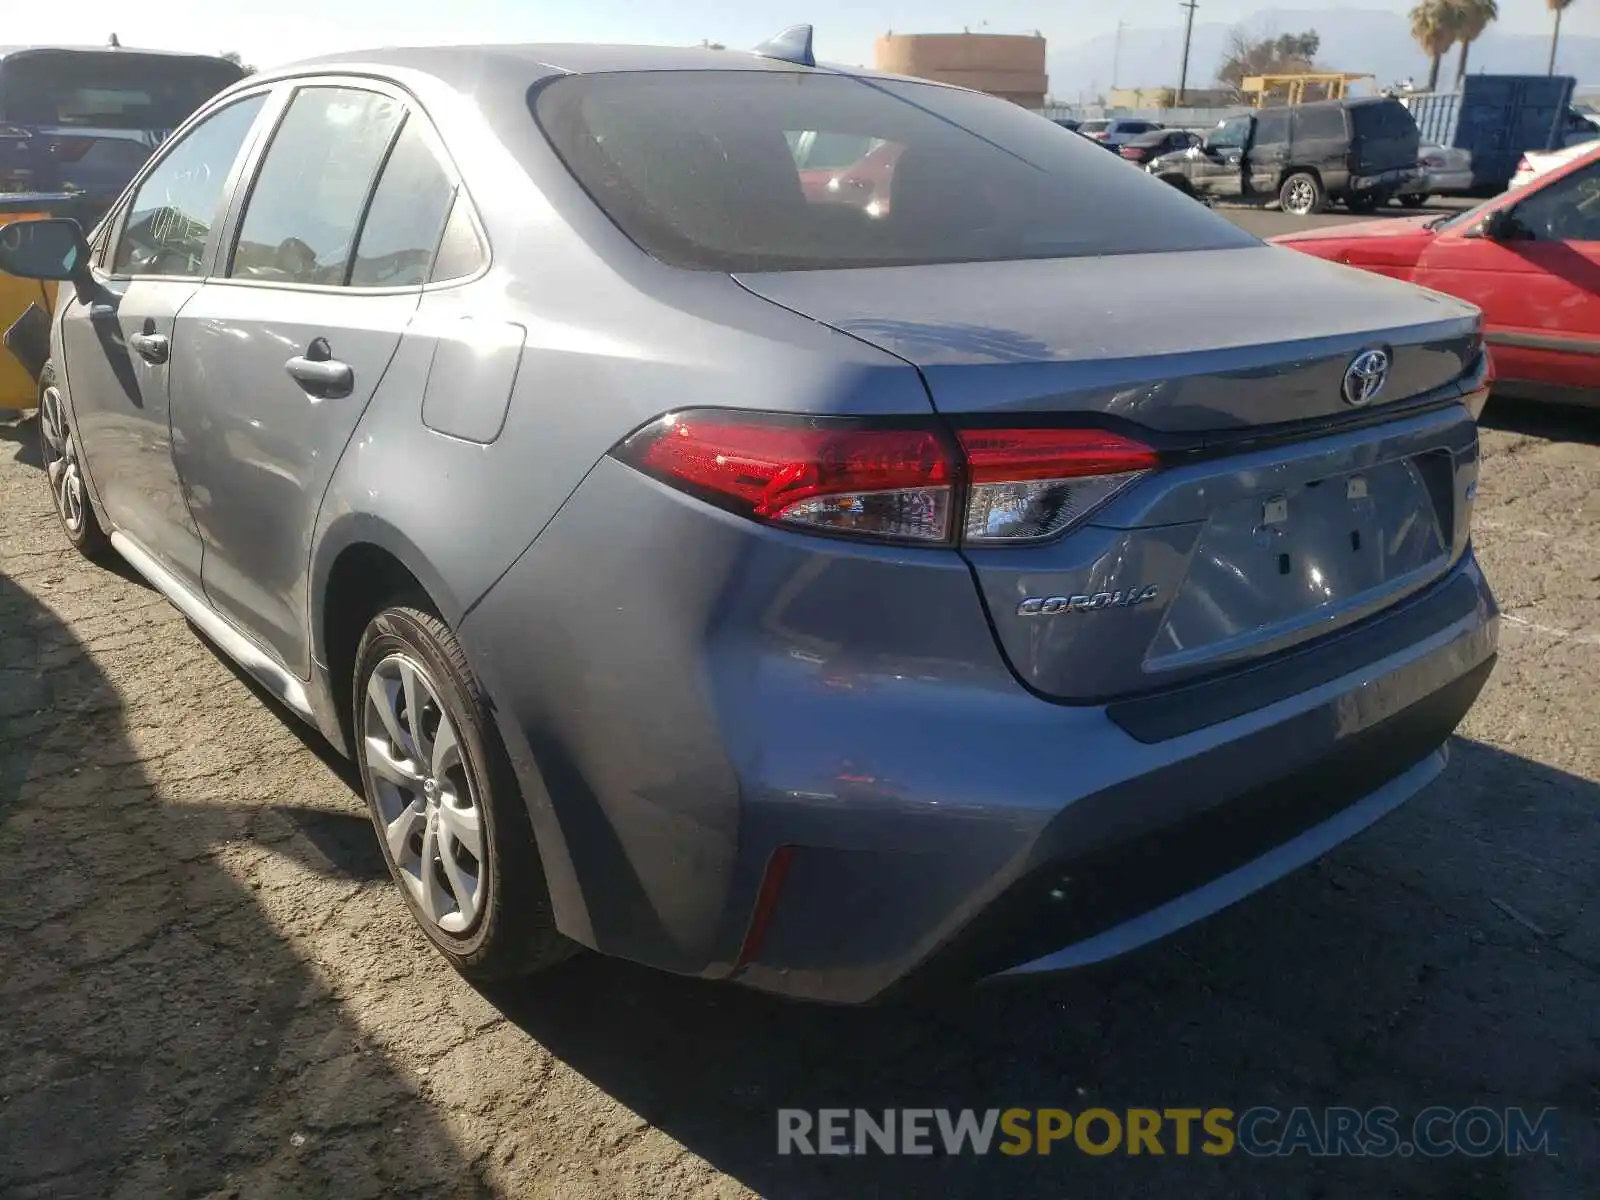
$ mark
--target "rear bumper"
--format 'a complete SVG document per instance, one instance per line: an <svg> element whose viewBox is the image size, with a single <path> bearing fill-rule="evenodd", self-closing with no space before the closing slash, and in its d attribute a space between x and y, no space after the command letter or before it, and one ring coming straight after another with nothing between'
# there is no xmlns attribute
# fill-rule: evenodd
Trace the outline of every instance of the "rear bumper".
<svg viewBox="0 0 1600 1200"><path fill-rule="evenodd" d="M1439 770L1439 749L1482 687L1496 652L1496 605L1470 553L1426 592L1344 633L1340 671L1290 655L1258 672L1295 671L1293 688L1258 686L1254 707L1174 723L1155 708L1071 706L1046 703L1020 687L1000 656L968 571L956 554L846 545L762 528L683 498L607 459L524 557L462 623L461 637L489 694L531 812L560 928L581 943L649 965L810 999L858 1004L900 989L1073 964L1129 949L1237 899L1339 841L1423 786ZM769 879L775 853L787 872Z"/></svg>
<svg viewBox="0 0 1600 1200"><path fill-rule="evenodd" d="M1414 181L1401 189L1401 194L1427 194L1471 191L1475 185L1474 173L1470 169L1459 171L1422 171Z"/></svg>
<svg viewBox="0 0 1600 1200"><path fill-rule="evenodd" d="M1396 193L1405 193L1414 189L1414 184L1420 177L1420 173L1414 169L1393 169L1368 175L1351 176L1348 184L1349 190L1360 191L1380 190Z"/></svg>

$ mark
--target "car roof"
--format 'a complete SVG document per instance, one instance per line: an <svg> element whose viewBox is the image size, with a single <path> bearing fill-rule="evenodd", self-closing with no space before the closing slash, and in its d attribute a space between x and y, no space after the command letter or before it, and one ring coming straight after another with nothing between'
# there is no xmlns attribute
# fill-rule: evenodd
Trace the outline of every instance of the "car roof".
<svg viewBox="0 0 1600 1200"><path fill-rule="evenodd" d="M174 59L228 61L220 56L178 51L147 49L123 46L61 44L49 45L0 46L0 60L11 57L27 55L38 52L151 57Z"/></svg>
<svg viewBox="0 0 1600 1200"><path fill-rule="evenodd" d="M704 48L574 43L531 43L398 47L350 51L313 57L260 73L266 79L337 67L408 70L432 76L457 89L470 90L491 75L501 82L528 81L537 75L665 71L728 71L829 74L897 81L912 78L864 68L819 63L816 67L765 57L753 52ZM951 86L918 79L934 86Z"/></svg>

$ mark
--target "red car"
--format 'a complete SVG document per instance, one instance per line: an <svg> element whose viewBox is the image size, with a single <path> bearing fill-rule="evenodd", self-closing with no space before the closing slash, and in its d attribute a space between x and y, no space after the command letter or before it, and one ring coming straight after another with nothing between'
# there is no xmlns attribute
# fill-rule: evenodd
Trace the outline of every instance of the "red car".
<svg viewBox="0 0 1600 1200"><path fill-rule="evenodd" d="M1600 146L1525 185L1461 214L1378 220L1306 230L1270 239L1275 243L1322 258L1385 274L1466 300L1483 310L1488 343L1492 346L1497 393L1569 403L1600 405Z"/></svg>

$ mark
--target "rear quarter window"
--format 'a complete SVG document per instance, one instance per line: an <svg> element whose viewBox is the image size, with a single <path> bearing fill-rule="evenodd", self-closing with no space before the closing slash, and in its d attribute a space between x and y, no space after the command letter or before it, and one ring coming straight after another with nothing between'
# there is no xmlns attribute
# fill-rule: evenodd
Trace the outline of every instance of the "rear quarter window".
<svg viewBox="0 0 1600 1200"><path fill-rule="evenodd" d="M678 267L731 271L823 269L1176 251L1256 245L1256 240L1170 187L1008 102L931 84L792 72L723 71L612 73L564 77L531 90L532 111L560 157L602 210L645 251ZM836 189L805 175L797 133L824 133L849 153L871 146Z"/></svg>
<svg viewBox="0 0 1600 1200"><path fill-rule="evenodd" d="M1297 140L1326 139L1338 139L1346 136L1344 110L1335 104L1324 107L1306 107L1295 110L1293 115L1294 135Z"/></svg>

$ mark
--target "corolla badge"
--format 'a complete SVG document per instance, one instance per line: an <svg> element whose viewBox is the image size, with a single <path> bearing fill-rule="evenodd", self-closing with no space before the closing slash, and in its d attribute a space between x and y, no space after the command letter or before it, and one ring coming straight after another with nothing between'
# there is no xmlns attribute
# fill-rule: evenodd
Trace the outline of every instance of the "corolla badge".
<svg viewBox="0 0 1600 1200"><path fill-rule="evenodd" d="M1156 584L1112 591L1066 596L1032 597L1022 600L1016 611L1019 617L1052 616L1060 613L1094 611L1110 608L1129 608L1155 599L1159 591Z"/></svg>
<svg viewBox="0 0 1600 1200"><path fill-rule="evenodd" d="M1364 406L1377 397L1385 385L1390 367L1390 357L1387 351L1380 349L1368 349L1358 354L1350 363L1345 371L1342 383L1342 395L1345 402L1354 407Z"/></svg>

